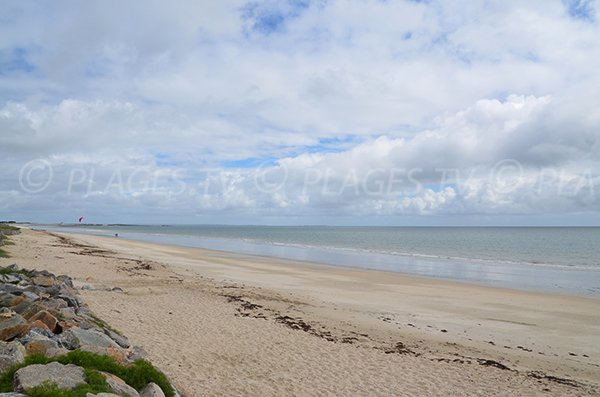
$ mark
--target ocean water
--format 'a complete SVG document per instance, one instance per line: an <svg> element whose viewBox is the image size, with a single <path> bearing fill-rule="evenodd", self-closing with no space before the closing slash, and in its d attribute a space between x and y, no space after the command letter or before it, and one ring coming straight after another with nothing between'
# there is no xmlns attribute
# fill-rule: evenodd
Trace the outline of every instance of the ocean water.
<svg viewBox="0 0 600 397"><path fill-rule="evenodd" d="M584 227L480 227L349 227L303 226L278 227L268 226L191 226L187 225L141 226L69 226L47 225L41 228L59 231L114 236L115 232L122 238L229 251L246 254L269 256L334 265L400 272L409 274L518 289L551 291L600 297L600 228Z"/></svg>

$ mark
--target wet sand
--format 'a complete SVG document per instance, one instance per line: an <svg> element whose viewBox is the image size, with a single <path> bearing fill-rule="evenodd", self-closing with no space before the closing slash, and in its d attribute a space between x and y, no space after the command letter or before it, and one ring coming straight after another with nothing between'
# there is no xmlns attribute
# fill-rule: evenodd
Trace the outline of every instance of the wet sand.
<svg viewBox="0 0 600 397"><path fill-rule="evenodd" d="M600 395L600 299L527 292L471 285L369 270L339 268L292 261L86 235L51 234L40 231L24 230L7 249L13 257L0 260L0 265L17 264L74 276L87 302L95 312L147 350L151 359L192 396L217 395L367 395ZM125 292L105 290L117 286Z"/></svg>

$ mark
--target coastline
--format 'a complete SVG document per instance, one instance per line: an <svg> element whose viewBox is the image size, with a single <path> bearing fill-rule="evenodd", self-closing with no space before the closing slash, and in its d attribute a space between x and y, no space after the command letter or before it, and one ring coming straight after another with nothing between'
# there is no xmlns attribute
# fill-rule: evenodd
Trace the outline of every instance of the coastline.
<svg viewBox="0 0 600 397"><path fill-rule="evenodd" d="M69 275L87 289L82 291L93 310L120 329L145 348L166 373L196 395L242 394L259 395L299 395L321 390L334 394L382 395L411 394L502 394L595 395L600 377L600 299L503 289L371 270L334 267L287 260L86 235L52 234L25 229L10 248L13 258L0 260L3 265L15 262ZM125 293L119 295L100 289L104 285L123 287ZM156 336L166 332L170 339ZM544 376L561 378L563 383Z"/></svg>
<svg viewBox="0 0 600 397"><path fill-rule="evenodd" d="M251 257L263 257L276 258L286 261L332 266L340 268L352 268L381 271L477 285L537 292L566 294L600 298L600 270L597 266L567 263L546 262L539 260L532 262L521 262L507 259L509 252L504 252L504 258L488 259L479 258L475 255L460 257L437 254L398 253L378 249L352 248L341 246L313 245L288 241L284 238L280 241L266 241L241 238L195 235L193 229L185 229L175 233L161 233L163 226L159 227L152 226L149 231L141 232L134 227L109 229L96 229L49 226L46 230L52 232L114 237L114 233L118 233L120 238L163 245L172 245L216 251L234 253Z"/></svg>

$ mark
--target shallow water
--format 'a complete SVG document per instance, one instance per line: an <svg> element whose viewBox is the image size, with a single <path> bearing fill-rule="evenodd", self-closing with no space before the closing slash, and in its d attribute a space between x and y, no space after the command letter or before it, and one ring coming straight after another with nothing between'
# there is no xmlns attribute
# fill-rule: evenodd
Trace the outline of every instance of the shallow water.
<svg viewBox="0 0 600 397"><path fill-rule="evenodd" d="M559 292L600 297L600 228L452 228L335 227L316 226L296 227L244 226L71 226L46 225L38 227L60 231L114 236L116 232L122 238L285 258L341 266L375 269L510 288Z"/></svg>

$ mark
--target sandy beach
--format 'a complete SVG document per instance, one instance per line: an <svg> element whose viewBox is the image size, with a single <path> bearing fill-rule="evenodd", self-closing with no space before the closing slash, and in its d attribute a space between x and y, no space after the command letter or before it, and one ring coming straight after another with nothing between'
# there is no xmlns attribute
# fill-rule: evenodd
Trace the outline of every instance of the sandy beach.
<svg viewBox="0 0 600 397"><path fill-rule="evenodd" d="M23 267L43 269L73 277L92 310L147 351L150 359L191 396L221 396L238 395L261 396L326 396L517 395L580 396L600 394L600 300L574 296L524 292L406 276L394 273L340 268L284 260L94 236L55 234L25 229L11 240L16 244L6 247L12 257L0 260L1 266L16 263Z"/></svg>

